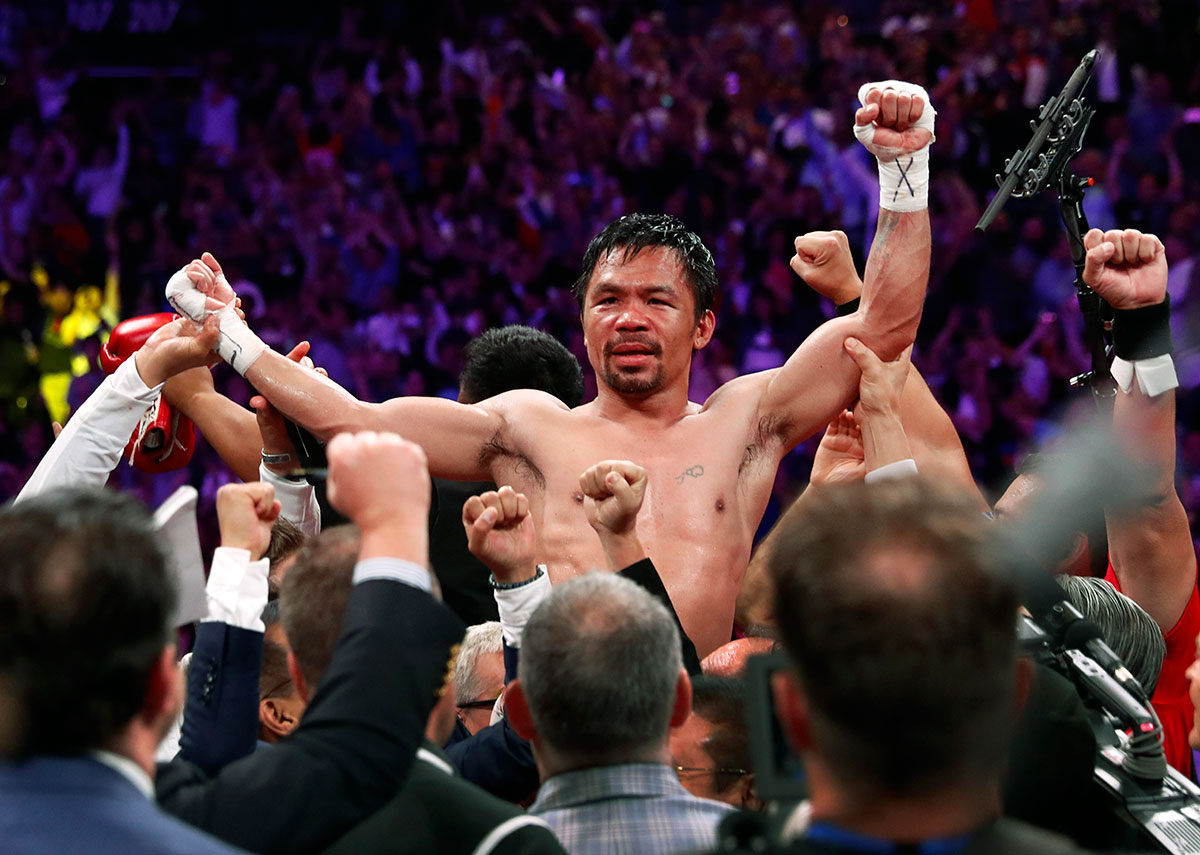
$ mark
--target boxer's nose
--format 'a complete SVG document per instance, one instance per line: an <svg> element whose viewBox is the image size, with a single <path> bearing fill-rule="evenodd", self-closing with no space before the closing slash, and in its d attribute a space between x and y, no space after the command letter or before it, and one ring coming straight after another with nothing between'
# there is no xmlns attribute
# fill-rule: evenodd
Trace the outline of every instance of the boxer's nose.
<svg viewBox="0 0 1200 855"><path fill-rule="evenodd" d="M635 307L629 307L622 312L618 320L617 328L620 330L643 330L648 327L644 313L639 309Z"/></svg>

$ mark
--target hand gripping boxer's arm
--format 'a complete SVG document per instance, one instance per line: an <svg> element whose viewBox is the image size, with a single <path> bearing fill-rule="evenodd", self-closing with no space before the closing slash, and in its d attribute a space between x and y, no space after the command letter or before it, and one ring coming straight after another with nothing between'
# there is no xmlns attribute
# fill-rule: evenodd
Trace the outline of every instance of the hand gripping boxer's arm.
<svg viewBox="0 0 1200 855"><path fill-rule="evenodd" d="M841 344L847 336L855 336L885 361L893 360L913 341L922 308L929 269L930 231L927 207L928 147L933 139L933 110L923 89L911 84L888 81L864 86L860 93L864 106L856 112L855 134L879 160L881 207L876 235L868 260L861 306L854 314L829 321L814 331L779 370L764 373L768 382L758 405L758 424L771 427L786 451L825 425L853 399L858 386L859 370ZM809 249L798 239L797 255Z"/></svg>
<svg viewBox="0 0 1200 855"><path fill-rule="evenodd" d="M211 350L218 337L217 321L207 321L200 327L185 319L178 319L158 328L135 353L106 378L63 428L18 497L19 501L57 486L102 486L119 461L132 432L145 412L154 402L166 378L194 367L205 365L212 357Z"/></svg>
<svg viewBox="0 0 1200 855"><path fill-rule="evenodd" d="M1166 252L1157 237L1131 229L1105 232L1094 228L1085 235L1086 260L1083 280L1115 308L1114 337L1117 353L1112 370L1122 388L1115 397L1113 417L1114 427L1130 456L1151 468L1154 476L1154 498L1142 508L1106 515L1111 562L1122 591L1144 608L1167 634L1180 618L1196 586L1196 562L1186 514L1175 488L1175 375L1169 352ZM1147 315L1158 324L1146 324ZM1130 335L1143 329L1147 335Z"/></svg>
<svg viewBox="0 0 1200 855"><path fill-rule="evenodd" d="M281 413L325 440L337 433L366 429L398 431L425 449L434 476L463 480L483 480L491 474L480 462L480 452L505 427L501 411L434 398L400 398L380 404L361 402L334 382L299 366L267 347L231 309L235 296L212 255L206 252L201 261L195 261L172 276L167 289L168 300L184 315L199 319L213 312L220 318L221 336L217 352L238 371Z"/></svg>
<svg viewBox="0 0 1200 855"><path fill-rule="evenodd" d="M900 415L901 404L910 367L908 348L892 362L884 362L857 339L848 338L843 346L861 370L858 402L853 413L844 410L829 425L815 455L810 480L810 488L864 479L870 481L915 474L917 469ZM739 592L735 614L735 624L745 632L774 624L773 594L766 568L781 522L798 513L805 500L803 493L783 513L780 519L753 553Z"/></svg>
<svg viewBox="0 0 1200 855"><path fill-rule="evenodd" d="M959 484L978 499L982 511L988 508L973 478L959 437L949 416L938 402L916 368L910 366L900 403L900 417L915 460L921 471L937 480ZM841 306L861 298L863 285L857 274L845 233L838 231L826 232L811 232L796 239L797 253L791 260L791 266L810 288Z"/></svg>

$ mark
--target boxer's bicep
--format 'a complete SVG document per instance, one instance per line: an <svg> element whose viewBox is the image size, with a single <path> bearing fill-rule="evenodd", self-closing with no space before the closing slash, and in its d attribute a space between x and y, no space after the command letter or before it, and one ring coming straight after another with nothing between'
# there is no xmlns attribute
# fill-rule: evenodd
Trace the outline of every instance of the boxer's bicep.
<svg viewBox="0 0 1200 855"><path fill-rule="evenodd" d="M491 477L485 449L504 431L505 421L500 412L480 406L463 404L446 399L429 397L395 398L380 404L364 405L371 410L371 429L394 432L422 447L427 455L431 476L455 480L487 480Z"/></svg>
<svg viewBox="0 0 1200 855"><path fill-rule="evenodd" d="M775 435L788 450L823 428L842 410L857 398L860 371L842 345L846 337L854 334L858 326L853 315L827 321L811 333L781 368L775 370L769 380L758 403L757 423L761 433Z"/></svg>

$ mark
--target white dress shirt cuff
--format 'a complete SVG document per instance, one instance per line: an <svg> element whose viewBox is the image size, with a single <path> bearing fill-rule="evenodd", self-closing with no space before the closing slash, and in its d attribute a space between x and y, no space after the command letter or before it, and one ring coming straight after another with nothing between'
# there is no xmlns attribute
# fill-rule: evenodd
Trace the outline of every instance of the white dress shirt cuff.
<svg viewBox="0 0 1200 855"><path fill-rule="evenodd" d="M252 562L249 550L227 547L219 547L215 550L206 590L208 613L207 622L222 622L235 627L265 633L265 627L260 614L268 601L268 586L269 560L264 558Z"/></svg>
<svg viewBox="0 0 1200 855"><path fill-rule="evenodd" d="M259 476L262 482L270 484L274 487L276 499L281 503L280 515L288 519L307 537L317 537L321 528L321 514L314 487L305 481L293 481L275 473L260 462Z"/></svg>
<svg viewBox="0 0 1200 855"><path fill-rule="evenodd" d="M148 406L161 392L165 384L159 384L154 387L148 387L136 369L136 357L132 355L119 365L112 376L114 390L122 395L139 402L145 402Z"/></svg>
<svg viewBox="0 0 1200 855"><path fill-rule="evenodd" d="M495 589L493 593L498 609L505 643L512 648L519 648L524 627L532 613L550 592L551 586L548 573L543 573L528 584L513 588Z"/></svg>
<svg viewBox="0 0 1200 855"><path fill-rule="evenodd" d="M1135 378L1143 392L1150 397L1156 397L1172 389L1177 388L1179 384L1171 354L1163 354L1152 358L1127 361L1119 357L1114 357L1110 368L1110 372L1124 393L1129 393Z"/></svg>
<svg viewBox="0 0 1200 855"><path fill-rule="evenodd" d="M353 577L353 584L371 580L384 579L395 581L415 587L432 594L433 589L431 576L427 568L413 562L396 558L377 557L359 561L354 568Z"/></svg>
<svg viewBox="0 0 1200 855"><path fill-rule="evenodd" d="M872 484L887 480L911 477L918 474L918 469L914 459L910 458L889 463L867 473L864 480L868 484Z"/></svg>

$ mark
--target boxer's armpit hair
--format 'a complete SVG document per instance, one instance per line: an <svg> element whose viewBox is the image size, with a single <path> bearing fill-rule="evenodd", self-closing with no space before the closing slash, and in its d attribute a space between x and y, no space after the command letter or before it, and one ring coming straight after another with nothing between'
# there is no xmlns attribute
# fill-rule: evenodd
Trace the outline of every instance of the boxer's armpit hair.
<svg viewBox="0 0 1200 855"><path fill-rule="evenodd" d="M514 471L521 473L534 485L541 489L545 489L545 477L531 459L504 444L499 430L481 447L478 457L478 467L493 471L494 464L499 460L504 459L511 461Z"/></svg>
<svg viewBox="0 0 1200 855"><path fill-rule="evenodd" d="M783 436L789 432L792 426L789 420L778 414L762 416L757 423L752 441L745 447L742 459L739 465L738 474L740 476L755 463L762 459L764 451L772 444L780 443Z"/></svg>

